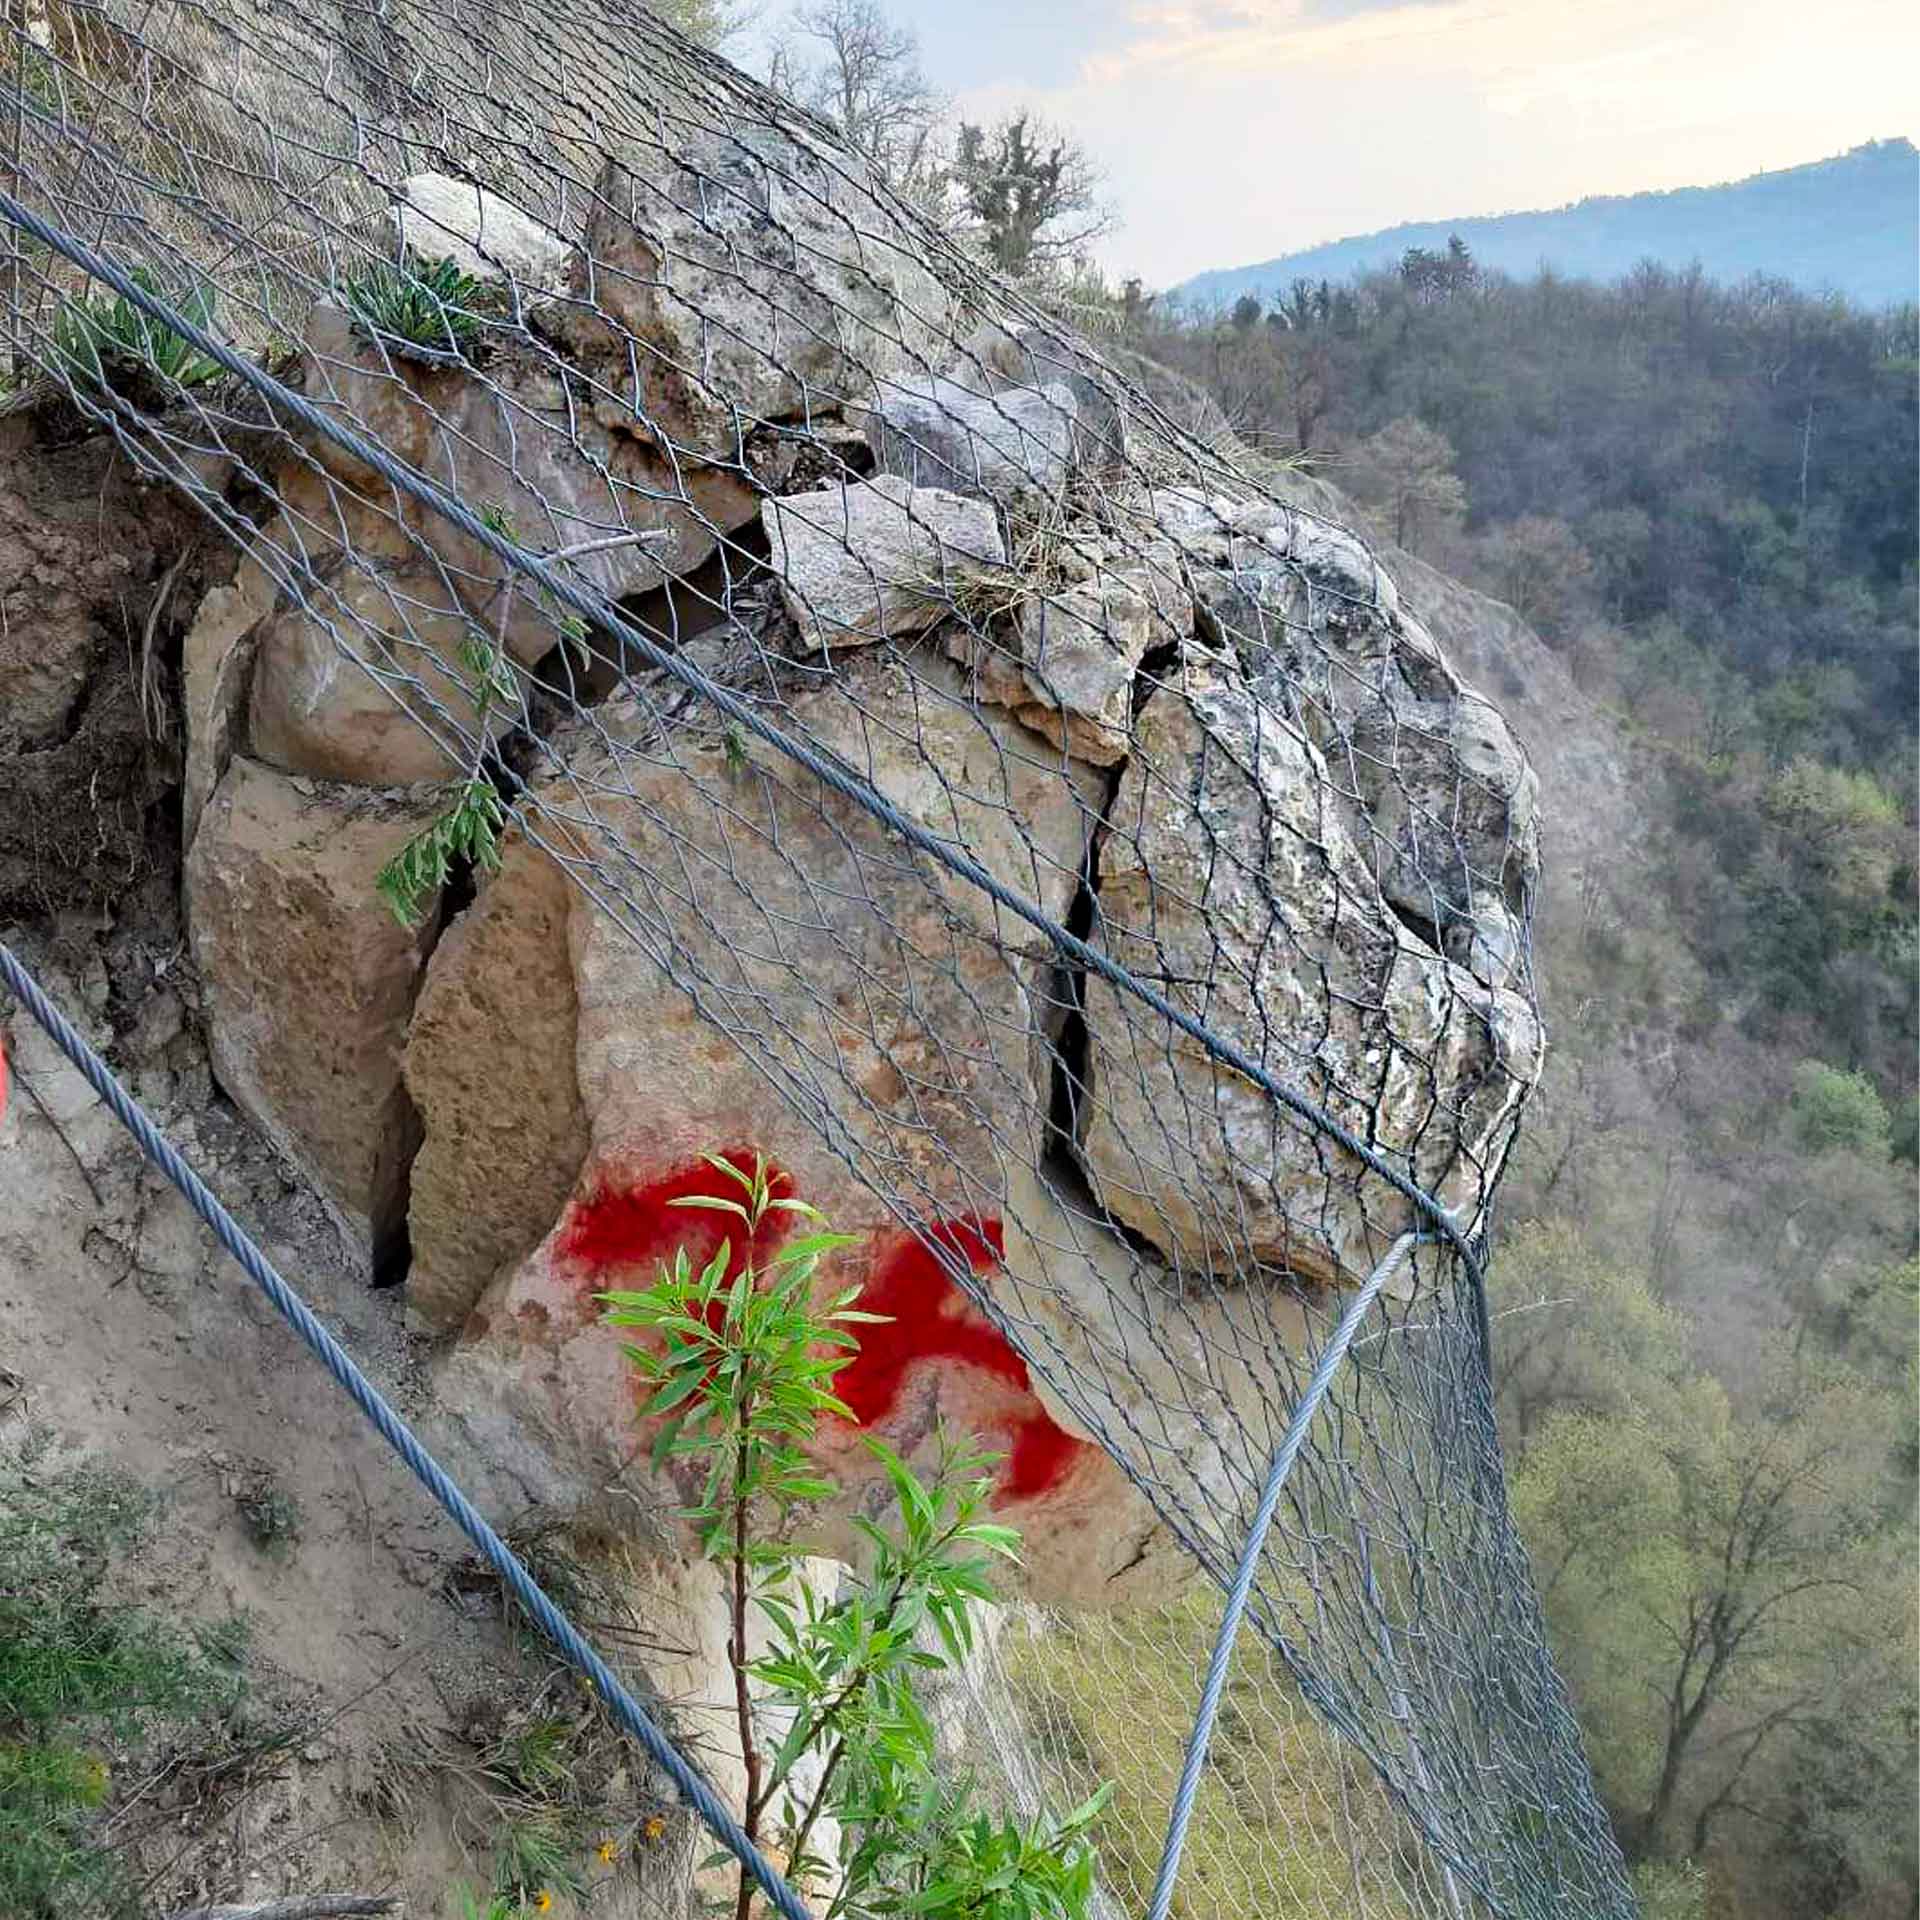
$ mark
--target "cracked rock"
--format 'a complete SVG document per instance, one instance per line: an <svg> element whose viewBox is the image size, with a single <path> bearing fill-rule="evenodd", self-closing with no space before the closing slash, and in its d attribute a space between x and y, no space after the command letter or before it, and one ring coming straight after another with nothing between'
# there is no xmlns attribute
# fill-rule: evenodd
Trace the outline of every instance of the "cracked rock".
<svg viewBox="0 0 1920 1920"><path fill-rule="evenodd" d="M889 475L851 486L833 486L764 502L762 513L783 598L807 645L818 652L922 632L948 614L953 598L984 569L1005 566L1006 543L989 504Z"/></svg>

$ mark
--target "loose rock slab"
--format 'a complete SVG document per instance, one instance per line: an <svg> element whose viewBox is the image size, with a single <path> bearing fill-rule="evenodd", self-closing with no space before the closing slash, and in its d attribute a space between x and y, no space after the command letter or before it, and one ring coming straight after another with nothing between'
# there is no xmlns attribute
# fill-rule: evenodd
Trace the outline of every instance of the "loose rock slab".
<svg viewBox="0 0 1920 1920"><path fill-rule="evenodd" d="M293 778L245 758L234 758L202 817L185 872L192 950L205 995L214 1072L221 1085L318 1188L351 1240L377 1254L402 1223L405 1169L417 1142L417 1122L401 1081L400 1050L425 954L426 929L402 929L374 889L379 868L431 817L435 797L351 790Z"/></svg>
<svg viewBox="0 0 1920 1920"><path fill-rule="evenodd" d="M1059 382L1036 388L1005 387L996 392L981 392L953 379L925 375L915 381L885 383L867 419L866 433L878 472L903 478L914 486L1005 500L1032 493L1049 499L1063 492L1072 474L1077 435L1077 410L1072 390Z"/></svg>
<svg viewBox="0 0 1920 1920"><path fill-rule="evenodd" d="M1007 561L1005 542L992 508L982 501L886 475L869 483L825 488L766 501L761 510L784 600L809 647L822 652L918 633L944 618L967 582Z"/></svg>

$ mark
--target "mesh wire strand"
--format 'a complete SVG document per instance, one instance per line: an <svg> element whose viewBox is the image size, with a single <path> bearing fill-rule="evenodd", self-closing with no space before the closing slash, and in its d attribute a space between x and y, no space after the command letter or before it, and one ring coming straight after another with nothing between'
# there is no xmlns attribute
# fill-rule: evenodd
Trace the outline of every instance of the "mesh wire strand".
<svg viewBox="0 0 1920 1920"><path fill-rule="evenodd" d="M1434 1196L1463 1242L1421 1249L1348 1358L1289 1484L1255 1593L1175 1912L1617 1916L1633 1910L1509 1518L1470 1265L1540 1049L1526 932L1537 849L1496 725L1352 538L1286 503L970 257L936 221L878 188L827 129L642 13L591 5L100 5L20 3L4 45L6 183L43 220L148 283L282 383L448 492L603 610L591 626L454 523L298 422L266 382L233 380L116 321L66 253L16 232L6 264L13 409L49 438L108 434L141 473L187 493L268 585L241 740L256 763L373 787L483 780L509 805L508 861L551 860L590 907L596 939L642 953L744 1082L764 1084L770 1134L813 1142L882 1218L918 1234L1208 1577L1224 1585L1272 1454L1347 1287L1415 1223L1405 1185ZM1079 1798L1101 1776L1121 1781L1102 1833L1106 1912L1144 1905L1217 1600L1100 1616L1015 1608L954 1709L956 1736L1014 1805ZM643 634L903 813L1327 1114L1401 1176L1396 1184L863 807L731 720L621 635ZM406 339L391 304L442 250L482 272ZM996 1221L1005 1258L977 1274L935 1222ZM415 209L397 252L395 206L428 173L485 194ZM326 688L349 715L324 741L309 724Z"/></svg>

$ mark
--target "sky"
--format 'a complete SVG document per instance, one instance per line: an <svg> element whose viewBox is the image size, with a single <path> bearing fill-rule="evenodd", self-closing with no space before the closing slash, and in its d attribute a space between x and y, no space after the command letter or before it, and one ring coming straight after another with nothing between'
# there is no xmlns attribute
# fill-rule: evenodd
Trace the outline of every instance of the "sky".
<svg viewBox="0 0 1920 1920"><path fill-rule="evenodd" d="M1205 268L1238 265L1404 222L1555 206L1588 195L1712 183L1837 154L1872 138L1920 135L1920 7L1906 0L1486 0L883 0L890 15L919 34L926 76L972 118L1026 103L1075 132L1105 170L1122 228L1099 249L1103 265L1161 288Z"/></svg>

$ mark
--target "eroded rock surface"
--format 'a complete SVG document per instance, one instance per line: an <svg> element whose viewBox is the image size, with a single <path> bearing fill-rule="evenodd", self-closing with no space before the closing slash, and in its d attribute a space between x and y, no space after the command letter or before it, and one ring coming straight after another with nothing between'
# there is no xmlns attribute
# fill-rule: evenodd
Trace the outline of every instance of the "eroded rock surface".
<svg viewBox="0 0 1920 1920"><path fill-rule="evenodd" d="M192 949L205 994L214 1071L223 1086L326 1198L349 1237L377 1260L402 1223L406 1170L418 1141L417 1125L401 1079L401 1048L426 945L424 931L401 928L374 890L378 870L430 816L434 798L347 789L293 777L236 757L203 813L186 870Z"/></svg>
<svg viewBox="0 0 1920 1920"><path fill-rule="evenodd" d="M1006 559L1006 542L990 505L935 487L918 487L894 474L867 483L832 486L765 502L763 516L783 597L809 646L822 652L916 633L936 624L985 569L1002 567Z"/></svg>
<svg viewBox="0 0 1920 1920"><path fill-rule="evenodd" d="M287 460L255 575L206 604L187 641L195 831L187 887L223 1077L371 1245L408 1213L412 1319L445 1342L435 1388L489 1462L539 1500L620 1516L672 1555L689 1486L648 1464L630 1370L599 1296L646 1281L679 1244L708 1258L719 1231L672 1202L715 1188L708 1152L767 1165L855 1241L822 1277L884 1314L842 1387L862 1420L924 1465L944 1422L1002 1448L999 1501L1027 1533L1026 1591L1075 1605L1165 1595L1191 1565L1113 1460L1200 1490L1188 1534L1233 1497L1237 1434L1287 1386L1320 1290L1354 1284L1414 1221L1395 1189L1147 1004L633 651L577 664L581 637L479 541L319 441ZM314 310L300 369L309 393L514 539L640 616L675 651L1024 903L1093 945L1476 1225L1541 1057L1523 937L1538 865L1533 775L1498 712L1466 685L1355 535L1209 469L1155 410L1117 389L1088 350L968 311L855 167L791 126L723 138L667 129L603 155L582 223L550 228L451 180L407 180L395 214L417 255L441 227L512 315L454 359L418 353L332 306ZM373 894L374 875L477 765L515 804L498 871L455 872L445 935L400 930ZM818 1547L841 1553L882 1490L850 1429L820 1442L837 1493L815 1520ZM315 615L333 605L351 632L391 639L385 691ZM475 656L493 647L514 683L481 713ZM325 967L286 1035L266 1030L311 966Z"/></svg>

